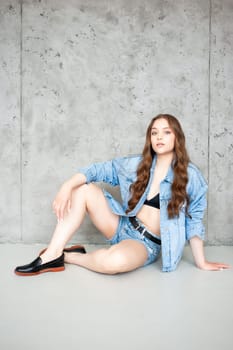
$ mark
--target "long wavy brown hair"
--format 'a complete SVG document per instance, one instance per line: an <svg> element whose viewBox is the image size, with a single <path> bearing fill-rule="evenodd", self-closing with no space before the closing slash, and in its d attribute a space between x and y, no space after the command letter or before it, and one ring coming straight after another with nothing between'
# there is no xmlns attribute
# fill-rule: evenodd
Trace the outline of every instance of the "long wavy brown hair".
<svg viewBox="0 0 233 350"><path fill-rule="evenodd" d="M188 176L187 169L189 161L189 157L185 145L185 136L179 121L174 116L167 114L159 114L151 120L146 133L146 139L142 155L142 159L137 168L137 179L130 187L131 197L128 203L128 208L127 212L130 212L135 207L145 190L149 180L150 170L155 152L153 151L151 143L151 133L154 122L159 119L164 119L168 121L169 126L175 134L174 157L172 164L174 175L173 182L171 188L171 198L168 204L167 209L169 218L174 218L175 216L179 216L179 212L183 204L186 204L186 215L188 215L189 198L186 190L186 186L188 182Z"/></svg>

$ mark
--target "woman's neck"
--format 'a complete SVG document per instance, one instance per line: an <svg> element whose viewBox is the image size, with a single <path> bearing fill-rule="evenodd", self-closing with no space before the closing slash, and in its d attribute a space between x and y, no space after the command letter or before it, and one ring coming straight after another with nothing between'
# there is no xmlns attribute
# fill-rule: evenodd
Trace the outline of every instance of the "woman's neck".
<svg viewBox="0 0 233 350"><path fill-rule="evenodd" d="M173 152L171 153L161 155L157 155L157 159L156 164L157 166L161 167L165 168L164 167L168 168L171 164L174 158L174 154Z"/></svg>

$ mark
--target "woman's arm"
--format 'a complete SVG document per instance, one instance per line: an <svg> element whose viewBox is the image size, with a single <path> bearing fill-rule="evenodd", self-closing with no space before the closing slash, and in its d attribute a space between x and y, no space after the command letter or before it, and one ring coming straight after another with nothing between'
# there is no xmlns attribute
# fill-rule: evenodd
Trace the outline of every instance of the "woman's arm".
<svg viewBox="0 0 233 350"><path fill-rule="evenodd" d="M212 270L212 271L216 270L229 269L230 267L230 265L222 263L206 261L204 253L204 248L203 241L197 236L195 236L190 239L190 244L192 253L194 258L195 264L196 264L198 268L205 270Z"/></svg>
<svg viewBox="0 0 233 350"><path fill-rule="evenodd" d="M58 221L62 220L64 216L65 212L69 212L72 204L71 201L72 193L73 189L82 185L86 183L86 177L83 173L78 173L73 176L62 185L53 202L52 206L55 214L56 214Z"/></svg>
<svg viewBox="0 0 233 350"><path fill-rule="evenodd" d="M105 182L115 186L119 184L118 176L115 165L122 162L124 159L119 158L118 160L111 160L106 162L102 162L94 163L89 166L84 168L80 168L78 173L72 177L62 185L60 189L53 202L53 209L57 217L58 221L62 220L65 213L70 211L72 203L71 204L72 193L73 189L82 185L86 183L95 182Z"/></svg>

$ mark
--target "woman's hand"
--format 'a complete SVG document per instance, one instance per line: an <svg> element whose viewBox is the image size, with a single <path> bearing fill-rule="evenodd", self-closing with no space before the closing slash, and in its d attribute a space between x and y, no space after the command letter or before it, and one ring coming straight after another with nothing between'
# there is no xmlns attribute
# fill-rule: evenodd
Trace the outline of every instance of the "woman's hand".
<svg viewBox="0 0 233 350"><path fill-rule="evenodd" d="M57 216L58 222L62 220L63 220L65 213L67 213L70 211L71 207L72 187L69 183L70 182L67 182L63 184L56 196L52 204L53 210L56 216Z"/></svg>
<svg viewBox="0 0 233 350"><path fill-rule="evenodd" d="M81 173L77 173L62 185L61 189L60 189L55 198L52 205L54 213L56 214L58 221L59 221L63 220L65 213L69 213L72 204L71 200L72 200L72 190L86 183L86 179L87 180L85 175Z"/></svg>
<svg viewBox="0 0 233 350"><path fill-rule="evenodd" d="M196 264L198 268L205 270L213 271L217 271L231 268L231 266L227 264L223 263L213 262L209 262L205 260L204 250L203 241L197 236L195 236L190 239L190 244L193 256Z"/></svg>
<svg viewBox="0 0 233 350"><path fill-rule="evenodd" d="M224 263L212 262L205 261L204 264L199 265L198 267L201 269L211 271L218 271L228 269L232 268L231 267L230 265Z"/></svg>

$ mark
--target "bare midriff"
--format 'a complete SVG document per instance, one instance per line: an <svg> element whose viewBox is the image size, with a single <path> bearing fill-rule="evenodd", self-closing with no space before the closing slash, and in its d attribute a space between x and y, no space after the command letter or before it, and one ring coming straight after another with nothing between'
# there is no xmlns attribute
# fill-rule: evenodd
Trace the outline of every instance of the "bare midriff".
<svg viewBox="0 0 233 350"><path fill-rule="evenodd" d="M143 205L139 212L138 211L137 217L150 232L155 234L156 235L160 236L160 210L156 208L147 205Z"/></svg>

